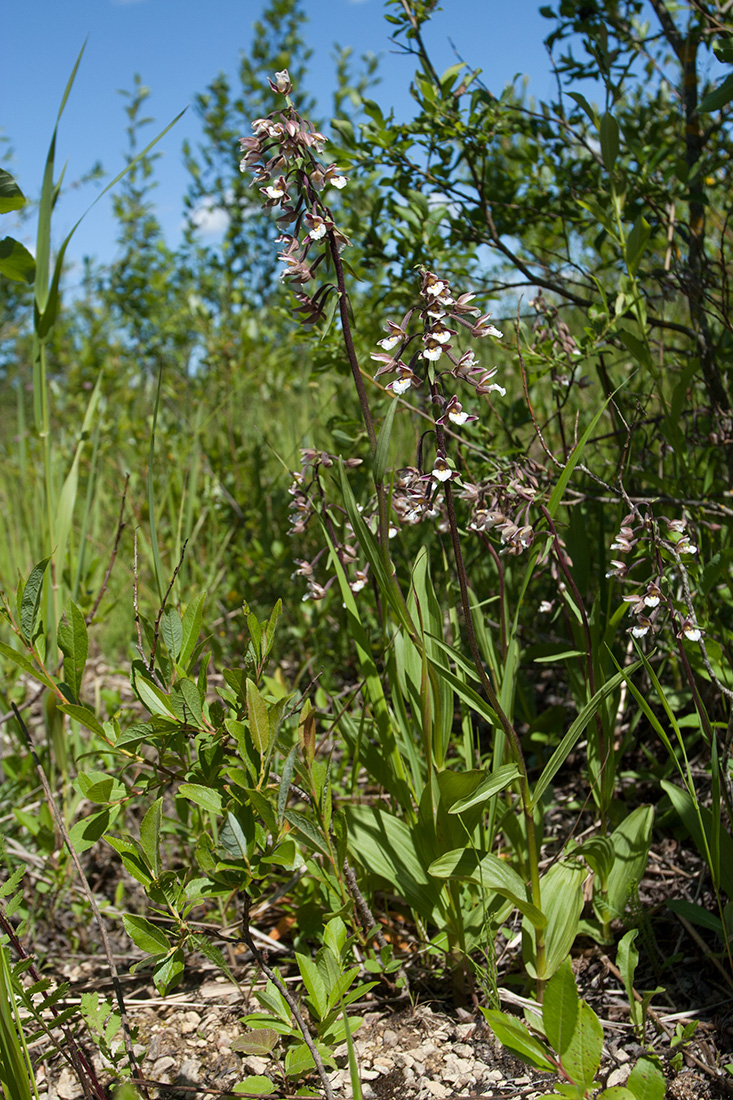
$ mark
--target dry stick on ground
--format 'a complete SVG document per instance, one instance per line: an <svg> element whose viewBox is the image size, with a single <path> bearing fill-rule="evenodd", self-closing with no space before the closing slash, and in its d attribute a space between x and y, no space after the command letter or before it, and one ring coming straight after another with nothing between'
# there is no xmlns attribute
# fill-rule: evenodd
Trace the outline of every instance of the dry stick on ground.
<svg viewBox="0 0 733 1100"><path fill-rule="evenodd" d="M717 1082L729 1096L733 1096L733 1085L721 1074L698 1058L690 1050L684 1050L684 1056L707 1075ZM648 1016L670 1041L674 1038L674 1033L653 1009L646 1007ZM604 953L600 955L601 961L623 986L625 984L621 972ZM635 1000L639 1003L643 1003L643 996L632 986L632 992Z"/></svg>
<svg viewBox="0 0 733 1100"><path fill-rule="evenodd" d="M242 938L250 950L254 959L261 970L276 987L288 1004L299 1029L315 1063L316 1070L321 1080L326 1100L335 1100L333 1090L320 1054L311 1035L308 1027L300 1012L296 1001L289 989L276 972L269 967L256 945L249 928L249 915L251 903L249 896L243 890Z"/></svg>
<svg viewBox="0 0 733 1100"><path fill-rule="evenodd" d="M16 705L12 703L12 708L36 767L47 801L49 808L74 864L101 934L103 946L114 988L122 1025L125 1047L131 1071L133 1084L139 1084L144 1097L149 1100L149 1096L143 1082L134 1052L131 1033L120 982L105 923L78 856L72 843L62 815L58 811L47 777L34 746L28 729Z"/></svg>

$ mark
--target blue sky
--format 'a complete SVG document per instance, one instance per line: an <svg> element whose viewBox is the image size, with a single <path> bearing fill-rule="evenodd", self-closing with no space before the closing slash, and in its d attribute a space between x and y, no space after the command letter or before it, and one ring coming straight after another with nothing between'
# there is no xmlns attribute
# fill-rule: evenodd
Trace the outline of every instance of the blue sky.
<svg viewBox="0 0 733 1100"><path fill-rule="evenodd" d="M89 40L60 128L57 154L59 167L67 160L66 184L74 182L100 160L109 181L124 164L126 118L118 89L131 89L135 72L151 90L147 113L155 117L157 128L149 127L150 137L174 118L221 70L235 78L239 57L252 40L252 24L260 15L266 0L210 0L206 8L190 0L32 0L6 6L3 17L2 67L4 92L0 134L10 140L0 151L12 149L12 159L4 163L31 200L39 193L45 158L61 95L83 41ZM452 46L474 66L482 66L487 85L498 92L520 72L530 75L530 91L541 98L552 94L552 78L542 41L552 25L538 14L539 1L445 0L425 35L440 69L456 61ZM383 0L303 0L309 21L304 34L313 51L309 84L325 116L330 110L333 81L333 43L379 54L382 81L375 96L383 106L394 106L399 117L409 117L412 103L408 90L414 64L390 46ZM183 193L188 182L180 151L183 140L197 141L198 120L191 107L159 146L157 203L159 218L172 245L180 232ZM113 257L115 228L107 195L81 224L69 253L73 261L90 254L104 263ZM57 208L54 234L59 241L99 193L98 184L66 189ZM14 232L32 247L33 220L13 229L6 219L2 233Z"/></svg>

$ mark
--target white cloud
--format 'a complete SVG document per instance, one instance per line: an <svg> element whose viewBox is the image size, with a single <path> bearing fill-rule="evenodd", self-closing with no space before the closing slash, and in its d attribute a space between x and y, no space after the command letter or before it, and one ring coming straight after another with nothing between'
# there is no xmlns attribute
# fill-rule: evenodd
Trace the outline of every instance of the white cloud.
<svg viewBox="0 0 733 1100"><path fill-rule="evenodd" d="M229 216L226 210L222 207L203 204L193 211L191 220L200 236L206 239L212 239L221 238L229 225Z"/></svg>

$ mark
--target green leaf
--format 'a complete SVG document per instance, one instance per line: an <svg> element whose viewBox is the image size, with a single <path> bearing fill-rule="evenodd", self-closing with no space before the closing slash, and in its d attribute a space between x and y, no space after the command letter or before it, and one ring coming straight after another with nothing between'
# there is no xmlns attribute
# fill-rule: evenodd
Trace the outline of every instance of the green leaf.
<svg viewBox="0 0 733 1100"><path fill-rule="evenodd" d="M223 807L223 800L221 795L213 789L199 784L184 782L179 785L178 790L178 794L182 795L206 811L215 814L221 814Z"/></svg>
<svg viewBox="0 0 733 1100"><path fill-rule="evenodd" d="M594 890L594 905L599 919L623 918L630 893L640 882L646 867L654 817L653 806L640 806L621 822L611 835L614 851L614 860L608 877L607 896L601 895L600 891ZM607 905L611 913L604 912Z"/></svg>
<svg viewBox="0 0 733 1100"><path fill-rule="evenodd" d="M505 1049L525 1063L541 1071L555 1072L557 1068L546 1045L532 1035L524 1024L517 1018L496 1010L481 1008L481 1011L494 1034Z"/></svg>
<svg viewBox="0 0 733 1100"><path fill-rule="evenodd" d="M311 1070L314 1068L314 1061L311 1052L304 1042L290 1048L287 1052L285 1060L285 1073L289 1076L298 1076Z"/></svg>
<svg viewBox="0 0 733 1100"><path fill-rule="evenodd" d="M644 252L651 233L651 227L644 217L639 214L626 241L626 262L631 275L635 275Z"/></svg>
<svg viewBox="0 0 733 1100"><path fill-rule="evenodd" d="M707 94L700 102L697 110L702 113L708 113L719 110L733 99L733 74L728 74L718 88Z"/></svg>
<svg viewBox="0 0 733 1100"><path fill-rule="evenodd" d="M181 666L185 668L196 647L202 624L202 610L206 594L202 593L194 598L187 606L183 616L181 645L178 660Z"/></svg>
<svg viewBox="0 0 733 1100"><path fill-rule="evenodd" d="M328 1013L329 1008L326 987L317 965L311 958L296 952L296 961L310 998L311 1006L318 1019L323 1020Z"/></svg>
<svg viewBox="0 0 733 1100"><path fill-rule="evenodd" d="M477 863L475 853L469 849L455 849L436 859L429 867L429 871L437 877L445 877L465 879L475 882L509 900L536 928L543 929L547 922L545 915L528 899L526 885L515 870L507 863L492 853L485 854Z"/></svg>
<svg viewBox="0 0 733 1100"><path fill-rule="evenodd" d="M52 680L36 667L30 659L4 642L0 642L0 652L17 665L33 679L43 684L52 690L55 690L55 686Z"/></svg>
<svg viewBox="0 0 733 1100"><path fill-rule="evenodd" d="M179 982L184 970L184 959L183 950L179 947L154 966L153 973L154 983L163 996Z"/></svg>
<svg viewBox="0 0 733 1100"><path fill-rule="evenodd" d="M578 926L584 903L582 886L588 871L579 863L567 861L553 865L541 880L541 908L546 920L544 969L539 973L537 966L535 925L526 914L523 920L523 955L526 968L532 978L549 979L567 957L577 934Z"/></svg>
<svg viewBox="0 0 733 1100"><path fill-rule="evenodd" d="M406 902L426 919L430 919L440 902L443 884L427 874L423 860L416 847L415 837L407 823L378 807L362 806L346 806L345 812L348 825L349 847L352 854L368 871L385 879ZM287 811L287 820L293 811Z"/></svg>
<svg viewBox="0 0 733 1100"><path fill-rule="evenodd" d="M712 862L712 851L713 821L710 809L699 804L690 794L688 790L683 790L667 780L662 780L661 784L702 856L710 866ZM733 899L733 839L726 828L720 831L719 885L729 897Z"/></svg>
<svg viewBox="0 0 733 1100"><path fill-rule="evenodd" d="M222 849L232 858L247 861L249 856L249 844L244 827L234 814L229 812L226 817L224 825L221 830L219 841Z"/></svg>
<svg viewBox="0 0 733 1100"><path fill-rule="evenodd" d="M598 118L597 113L594 108L592 108L584 96L580 93L570 91L567 95L571 98L583 109L589 120L592 124L598 126Z"/></svg>
<svg viewBox="0 0 733 1100"><path fill-rule="evenodd" d="M79 698L82 679L88 653L88 633L84 616L75 603L70 600L58 625L57 642L64 656L63 670L65 682L71 690L75 699Z"/></svg>
<svg viewBox="0 0 733 1100"><path fill-rule="evenodd" d="M160 627L160 634L173 661L178 660L181 650L183 635L183 629L180 616L174 607L165 607L161 616Z"/></svg>
<svg viewBox="0 0 733 1100"><path fill-rule="evenodd" d="M160 835L162 819L162 796L151 805L141 821L140 828L140 843L154 878L159 878L161 871L160 848Z"/></svg>
<svg viewBox="0 0 733 1100"><path fill-rule="evenodd" d="M653 1057L642 1055L633 1067L626 1083L627 1086L638 1100L663 1100L666 1090L666 1084L664 1075L657 1062Z"/></svg>
<svg viewBox="0 0 733 1100"><path fill-rule="evenodd" d="M579 713L548 762L534 788L532 798L532 808L537 806L554 776L565 761L587 726L605 699L616 690L624 679L631 675L641 665L642 661L637 661L606 681Z"/></svg>
<svg viewBox="0 0 733 1100"><path fill-rule="evenodd" d="M195 681L182 676L172 687L169 703L172 710L180 721L200 729L203 728L203 714L201 697L198 686Z"/></svg>
<svg viewBox="0 0 733 1100"><path fill-rule="evenodd" d="M542 1007L542 1017L544 1029L549 1043L558 1054L562 1057L569 1046L576 1027L579 1011L579 997L570 959L566 959L551 978L545 990Z"/></svg>
<svg viewBox="0 0 733 1100"><path fill-rule="evenodd" d="M106 807L94 814L85 816L74 824L69 831L72 845L77 854L81 854L93 846L104 834L119 814L119 807Z"/></svg>
<svg viewBox="0 0 733 1100"><path fill-rule="evenodd" d="M101 723L93 711L89 708L85 706L62 703L58 703L58 709L73 719L98 736L108 740L108 737Z"/></svg>
<svg viewBox="0 0 733 1100"><path fill-rule="evenodd" d="M136 667L133 665L132 683L133 689L142 703L151 714L161 717L175 717L175 712L170 697L164 692Z"/></svg>
<svg viewBox="0 0 733 1100"><path fill-rule="evenodd" d="M261 1075L252 1075L244 1078L240 1082L233 1086L232 1092L236 1094L239 1093L253 1094L259 1096L269 1096L276 1091L275 1085L267 1078Z"/></svg>
<svg viewBox="0 0 733 1100"><path fill-rule="evenodd" d="M247 679L246 684L246 692L250 732L254 746L261 756L265 755L270 745L271 732L267 705L253 680Z"/></svg>
<svg viewBox="0 0 733 1100"><path fill-rule="evenodd" d="M46 557L33 568L24 587L20 610L20 627L24 638L28 644L32 644L42 593L44 576L51 557Z"/></svg>
<svg viewBox="0 0 733 1100"><path fill-rule="evenodd" d="M6 236L0 240L0 274L11 280L22 282L32 286L35 279L35 261L33 256L24 245L13 238Z"/></svg>
<svg viewBox="0 0 733 1100"><path fill-rule="evenodd" d="M724 935L722 922L718 916L701 906L683 899L667 899L666 907L676 914L684 918L691 923L714 932L722 940Z"/></svg>
<svg viewBox="0 0 733 1100"><path fill-rule="evenodd" d="M595 1013L585 1001L579 1001L577 1017L574 1030L569 1043L562 1057L563 1068L574 1084L582 1087L581 1095L586 1095L592 1084L600 1066L603 1042L603 1033L601 1024Z"/></svg>
<svg viewBox="0 0 733 1100"><path fill-rule="evenodd" d="M27 203L24 195L14 178L5 169L0 169L0 214L14 211L20 209Z"/></svg>
<svg viewBox="0 0 733 1100"><path fill-rule="evenodd" d="M462 798L453 803L448 812L452 814L458 814L478 805L483 805L509 786L517 779L520 773L517 764L507 764L499 767L488 773L485 778L473 793L466 798Z"/></svg>
<svg viewBox="0 0 733 1100"><path fill-rule="evenodd" d="M139 949L150 955L158 955L166 953L171 950L171 943L165 932L143 917L125 913L122 918L123 924L129 936Z"/></svg>
<svg viewBox="0 0 733 1100"><path fill-rule="evenodd" d="M598 836L590 838L573 851L573 855L581 855L591 868L599 877L603 883L607 882L615 858L613 844L610 838L602 836Z"/></svg>
<svg viewBox="0 0 733 1100"><path fill-rule="evenodd" d="M602 157L605 168L609 172L613 171L619 152L619 129L617 121L610 113L606 112L601 118L599 127Z"/></svg>

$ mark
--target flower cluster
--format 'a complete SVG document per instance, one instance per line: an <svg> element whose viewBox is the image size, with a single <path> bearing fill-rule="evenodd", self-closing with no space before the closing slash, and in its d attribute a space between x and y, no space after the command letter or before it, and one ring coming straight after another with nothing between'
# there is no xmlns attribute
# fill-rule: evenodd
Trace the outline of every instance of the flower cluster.
<svg viewBox="0 0 733 1100"><path fill-rule="evenodd" d="M328 139L300 116L287 98L286 109L252 122L253 136L240 139L243 156L240 162L240 171L252 170L266 208L278 208L277 224L283 231L279 240L284 246L278 256L284 267L281 278L300 285L310 282L322 255L312 261L308 252L329 234L340 250L349 242L335 224L330 211L318 196L328 187L342 189L348 181L337 166L319 161ZM322 313L322 302L305 294L299 294L300 305L296 312L305 314L304 322L309 323ZM287 70L281 70L269 83L272 90L289 98L292 86Z"/></svg>
<svg viewBox="0 0 733 1100"><path fill-rule="evenodd" d="M422 274L420 293L424 303L419 315L422 321L422 332L410 335L409 328L415 309L409 311L401 321L387 320L385 327L387 336L376 342L381 351L372 353L371 358L380 365L374 377L395 375L385 388L398 396L424 381L417 372L421 367L426 369L430 383L446 374L472 386L480 396L496 390L503 396L507 391L492 380L497 372L497 368L485 368L478 363L472 350L460 355L455 352L452 341L457 332L456 324L462 326L475 338L490 336L501 338L502 334L490 321L490 314L481 315L479 310L470 304L476 295L467 292L454 298L448 281L425 269ZM456 394L447 399L439 395L443 413L437 422L459 427L479 417L465 413ZM446 372L436 373L435 365L444 357L451 364ZM409 362L404 360L409 349Z"/></svg>
<svg viewBox="0 0 733 1100"><path fill-rule="evenodd" d="M478 484L465 483L459 496L471 505L471 516L467 530L485 535L491 530L500 536L500 553L514 555L522 554L534 542L534 529L530 521L530 507L541 494L540 481L541 469L528 459L524 465L514 464L509 468L498 469L492 478L487 479Z"/></svg>
<svg viewBox="0 0 733 1100"><path fill-rule="evenodd" d="M645 562L656 579L648 580L644 587L622 597L635 619L628 632L638 640L655 631L661 615L671 611L680 628L677 632L677 638L698 641L702 634L695 617L681 556L697 555L697 548L688 534L686 519L654 518L650 508L643 514L636 508L625 516L609 549L623 556L610 560L611 569L606 573L606 578L632 579L630 573L636 566ZM675 609L675 602L669 593L677 581L682 584L685 609L680 615ZM667 532L663 535L659 524L664 524ZM680 575L681 569L685 574L684 579Z"/></svg>
<svg viewBox="0 0 733 1100"><path fill-rule="evenodd" d="M301 450L301 470L293 472L289 491L292 497L289 535L299 535L304 534L316 508L313 497L317 497L322 509L324 505L323 492L319 477L320 471L332 468L339 461L337 457L324 451L309 448ZM332 526L333 541L341 564L346 572L353 574L350 586L354 592L360 591L367 583L368 565L362 569L358 564L358 551L353 539L353 531L347 521L345 525L346 535L352 542L338 541ZM292 577L300 576L306 579L307 590L302 600L322 600L336 579L333 575L324 585L318 582L315 575L315 566L325 552L323 547L311 562L295 558L296 569ZM351 458L342 460L345 467L352 468L361 464L361 459Z"/></svg>
<svg viewBox="0 0 733 1100"><path fill-rule="evenodd" d="M560 317L558 308L548 303L541 292L530 302L537 314L533 327L532 349L541 354L543 346L549 343L550 358L554 361L563 357L570 368L570 375L564 374L557 377L558 383L569 385L576 365L575 360L582 354L566 323Z"/></svg>

